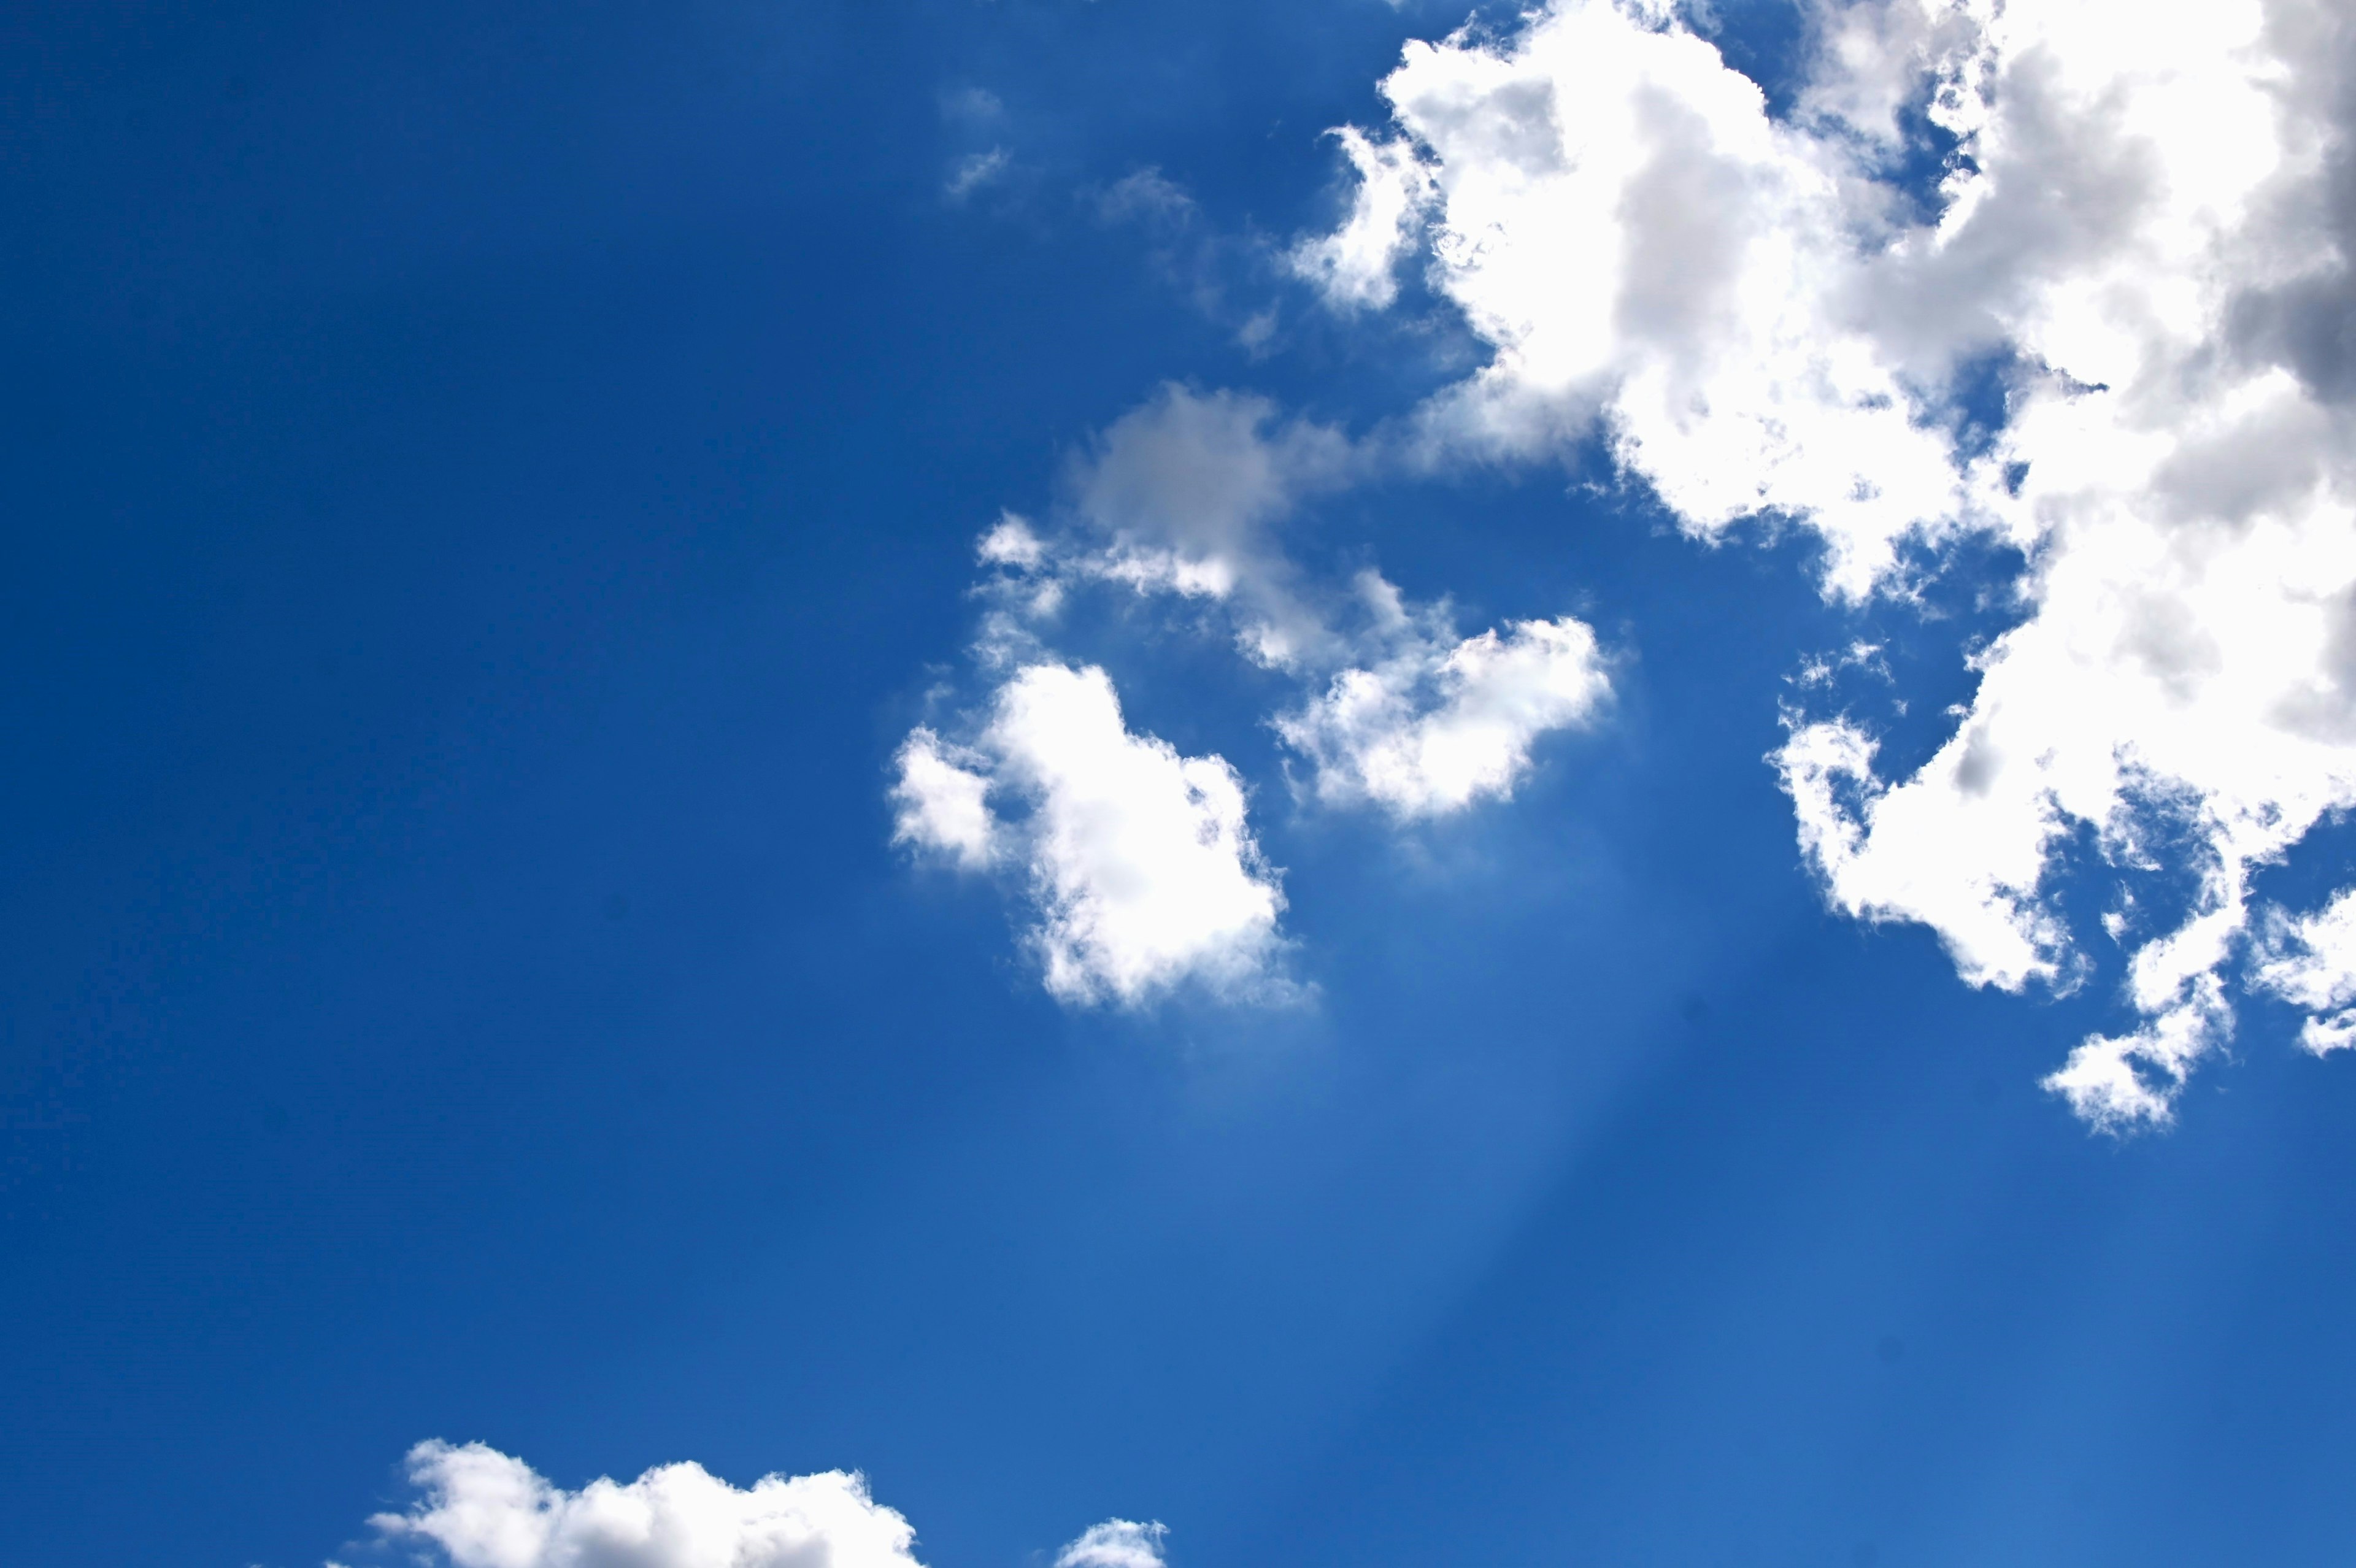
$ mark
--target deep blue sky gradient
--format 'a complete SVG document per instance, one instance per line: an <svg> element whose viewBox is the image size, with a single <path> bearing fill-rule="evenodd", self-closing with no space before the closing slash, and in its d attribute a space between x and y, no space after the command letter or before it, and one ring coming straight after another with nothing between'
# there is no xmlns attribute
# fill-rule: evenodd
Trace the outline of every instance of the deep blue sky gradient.
<svg viewBox="0 0 2356 1568"><path fill-rule="evenodd" d="M1822 607L1798 543L1698 549L1644 507L1552 470L1388 484L1323 502L1298 524L1304 559L1379 565L1417 597L1453 594L1466 621L1582 613L1622 657L1614 721L1558 743L1514 802L1398 840L1377 822L1296 812L1261 719L1277 694L1212 641L1103 637L1133 725L1244 767L1317 1006L1275 1016L1181 1004L1144 1017L1059 1010L1023 965L998 896L895 857L883 794L889 752L969 633L970 539L1004 506L1052 513L1061 464L1162 379L1245 388L1361 430L1456 372L1446 321L1334 324L1266 267L1266 245L1331 217L1338 186L1325 124L1368 116L1398 43L1462 15L1364 1L184 7L26 1L0 16L0 331L6 357L0 646L0 1562L309 1565L360 1537L416 1439L486 1439L568 1485L690 1457L727 1477L860 1467L939 1568L1020 1564L1110 1513L1167 1520L1174 1565L2330 1564L2353 1554L2355 1062L2299 1057L2281 1013L2253 1006L2235 1061L2198 1080L2173 1134L2091 1137L2034 1083L2088 1029L2118 1025L2115 962L2062 1001L1969 993L1923 932L1863 929L1823 912L1765 762L1801 656L1874 635L1933 689L1987 622L1965 570L1939 619ZM1148 165L1193 191L1202 217L1173 235L1100 219L1091 194ZM1747 65L1788 57L1788 16L1722 4ZM956 160L1002 144L1012 172L958 205L941 194ZM1264 357L1234 345L1241 318L1273 302L1285 326ZM977 87L1005 106L990 124L956 108ZM1933 743L1933 701L1893 745Z"/></svg>

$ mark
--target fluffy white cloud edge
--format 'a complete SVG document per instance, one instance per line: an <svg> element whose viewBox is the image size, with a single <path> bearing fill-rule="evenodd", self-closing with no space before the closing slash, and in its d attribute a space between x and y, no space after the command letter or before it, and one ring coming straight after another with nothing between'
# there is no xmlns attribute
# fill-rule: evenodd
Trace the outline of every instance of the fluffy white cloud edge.
<svg viewBox="0 0 2356 1568"><path fill-rule="evenodd" d="M406 1458L407 1479L423 1495L405 1512L377 1514L369 1521L382 1542L421 1549L450 1568L922 1568L914 1553L916 1531L901 1513L874 1500L862 1476L838 1470L791 1477L773 1474L740 1489L690 1461L656 1467L626 1484L601 1477L574 1491L553 1485L521 1460L482 1444L428 1441L412 1447ZM1092 1527L1061 1551L1055 1568L1161 1568L1164 1526L1112 1519Z"/></svg>
<svg viewBox="0 0 2356 1568"><path fill-rule="evenodd" d="M927 727L914 731L897 752L898 837L975 870L1008 859L1021 863L1040 917L1029 933L1049 993L1068 1003L1140 1005L1185 984L1195 984L1222 997L1268 999L1293 993L1282 973L1281 873L1268 865L1249 828L1244 784L1223 757L1183 757L1161 739L1130 731L1110 677L1099 667L1039 662L1018 668L996 691L989 722L973 746L951 750ZM993 790L1023 809L1001 819L986 801Z"/></svg>
<svg viewBox="0 0 2356 1568"><path fill-rule="evenodd" d="M1815 0L1799 105L1782 116L1669 6L1652 0L1550 0L1512 27L1410 44L1383 86L1390 126L1342 137L1361 187L1347 220L1291 255L1345 313L1387 303L1398 258L1427 252L1432 286L1492 347L1489 364L1426 403L1416 422L1427 461L1557 454L1599 425L1619 462L1701 538L1762 513L1794 518L1823 539L1828 597L1910 596L1920 560L1969 532L2020 549L2022 621L1972 658L1980 683L1945 745L1908 777L1879 775L1875 735L1847 717L1797 714L1778 761L1805 850L1837 909L1931 925L1974 984L2071 986L2088 969L2052 895L2066 847L2091 837L2117 890L2106 930L2126 948L2135 1029L2087 1040L2047 1083L2099 1126L2164 1124L2193 1064L2233 1028L2227 980L2245 955L2265 987L2318 997L2333 936L2253 949L2250 878L2356 797L2356 419L2330 343L2355 312L2347 174L2356 162L2356 27L2329 0L2221 0L2155 13L2132 0ZM1909 105L1956 141L1930 211L1892 178ZM2007 420L1983 451L1961 442L1964 379L1994 358L2015 366ZM2194 890L2158 930L2128 882L2157 869ZM2308 1044L2340 1043L2344 1006L2309 1022Z"/></svg>
<svg viewBox="0 0 2356 1568"><path fill-rule="evenodd" d="M2302 1042L2319 1054L2356 1045L2356 889L2340 893L2318 913L2299 919L2278 910L2270 912L2260 949L2262 956L2254 976L2255 984L2309 1014L2302 1028Z"/></svg>
<svg viewBox="0 0 2356 1568"><path fill-rule="evenodd" d="M457 1445L433 1440L414 1446L407 1457L408 1478L424 1495L405 1512L380 1514L369 1521L385 1541L430 1548L455 1568L584 1568L591 1563L637 1568L917 1568L914 1530L901 1514L873 1500L862 1476L835 1470L789 1478L772 1475L739 1489L690 1462L657 1467L627 1484L602 1477L575 1491L556 1487L520 1460L477 1442Z"/></svg>
<svg viewBox="0 0 2356 1568"><path fill-rule="evenodd" d="M912 731L894 757L898 776L891 793L896 808L894 841L945 854L961 867L978 869L991 865L998 853L997 821L986 800L991 783L984 760L963 749L951 749L928 727Z"/></svg>
<svg viewBox="0 0 2356 1568"><path fill-rule="evenodd" d="M1128 731L1112 682L1101 668L1037 664L1023 669L1001 689L984 744L1000 759L1000 776L1032 801L1029 865L1042 919L1032 936L1043 956L1047 989L1067 1001L1139 1003L1189 980L1232 997L1280 989L1278 918L1285 903L1277 871L1267 866L1247 824L1246 793L1233 768L1220 756L1184 757L1160 739Z"/></svg>
<svg viewBox="0 0 2356 1568"><path fill-rule="evenodd" d="M1375 803L1399 820L1459 813L1483 798L1506 798L1530 768L1532 747L1542 734L1590 724L1611 695L1611 682L1591 628L1569 616L1554 620L1518 622L1450 645L1443 637L1415 637L1371 667L1350 667L1334 676L1328 688L1298 710L1279 717L1276 726L1283 741L1314 763L1312 795L1330 804ZM1376 595L1389 589L1377 579L1369 586ZM1406 622L1391 590L1392 613Z"/></svg>
<svg viewBox="0 0 2356 1568"><path fill-rule="evenodd" d="M1168 1532L1161 1522L1141 1522L1113 1518L1094 1526L1063 1548L1055 1561L1055 1568L1164 1568L1162 1543Z"/></svg>
<svg viewBox="0 0 2356 1568"><path fill-rule="evenodd" d="M1301 700L1268 720L1284 744L1311 766L1305 805L1377 807L1398 823L1444 816L1511 794L1530 773L1541 736L1596 723L1612 696L1610 669L1591 628L1573 617L1523 621L1461 638L1445 603L1416 607L1371 570L1344 589L1317 581L1283 549L1277 529L1308 496L1358 481L1374 466L1367 449L1332 427L1285 418L1264 398L1169 385L1112 423L1066 471L1070 515L1056 531L1006 513L976 541L984 613L973 656L991 695L943 724L914 729L894 756L894 841L970 871L1018 869L1039 917L1027 934L1049 992L1069 1004L1141 1007L1187 986L1226 1001L1288 1004L1311 994L1287 975L1281 880L1250 830L1245 782L1223 756L1185 757L1154 736L1130 731L1109 674L1055 654L1050 639L1076 596L1092 589L1177 603L1205 627L1224 627L1248 662L1301 684Z"/></svg>

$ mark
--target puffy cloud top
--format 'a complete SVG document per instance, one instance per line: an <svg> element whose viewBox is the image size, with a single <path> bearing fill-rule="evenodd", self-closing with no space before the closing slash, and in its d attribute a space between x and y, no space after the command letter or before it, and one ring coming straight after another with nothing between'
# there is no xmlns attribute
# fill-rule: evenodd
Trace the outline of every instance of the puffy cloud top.
<svg viewBox="0 0 2356 1568"><path fill-rule="evenodd" d="M1975 983L2071 985L2085 969L2053 892L2063 848L2087 831L2117 880L2108 931L2126 947L2134 1029L2088 1040L2050 1083L2097 1125L2165 1121L2190 1065L2233 1028L2227 981L2251 953L2251 875L2356 797L2356 443L2348 402L2356 201L2356 23L2329 0L2220 0L2155 16L2129 0L1826 0L1815 7L1806 90L1786 117L1663 5L1554 0L1511 34L1412 45L1383 87L1394 114L1388 135L1349 144L1364 195L1343 229L1294 252L1344 307L1380 303L1371 274L1423 248L1433 285L1494 347L1491 362L1423 411L1426 453L1548 453L1600 420L1620 460L1699 536L1758 512L1795 517L1825 541L1826 592L1846 600L1911 592L1909 556L1975 531L2021 549L2020 623L1974 656L1979 685L1944 748L1908 777L1883 777L1872 730L1847 716L1798 714L1780 763L1807 852L1840 909L1932 925ZM1985 449L1961 441L1963 379L1990 362L2012 366L2005 422ZM1929 207L1895 179L1916 109L1954 151ZM2173 915L2135 904L2126 880L2153 868L2179 873L2196 891ZM2277 965L2266 984L2335 1006Z"/></svg>
<svg viewBox="0 0 2356 1568"><path fill-rule="evenodd" d="M1164 741L1128 731L1110 680L1100 668L1041 665L1023 669L1001 689L986 743L1000 759L1000 776L1033 801L1031 869L1044 918L1035 932L1050 991L1070 999L1135 1003L1188 978L1232 994L1271 984L1281 892L1247 827L1245 791L1231 767L1220 757L1183 758Z"/></svg>
<svg viewBox="0 0 2356 1568"><path fill-rule="evenodd" d="M839 1471L794 1477L765 1477L747 1488L734 1488L691 1462L659 1467L626 1484L601 1478L574 1492L553 1486L521 1461L483 1445L425 1442L410 1451L407 1473L425 1496L406 1513L378 1515L371 1522L384 1537L434 1548L455 1568L920 1568L913 1553L914 1530L899 1513L871 1499L862 1477Z"/></svg>
<svg viewBox="0 0 2356 1568"><path fill-rule="evenodd" d="M427 1441L407 1455L407 1477L423 1496L405 1512L380 1514L369 1521L383 1541L422 1549L424 1560L459 1568L922 1568L914 1553L915 1532L905 1517L873 1499L862 1476L838 1470L798 1477L767 1476L742 1489L717 1478L692 1461L659 1466L626 1484L602 1477L575 1491L554 1486L521 1460L483 1445ZM1055 1568L1162 1568L1162 1525L1111 1519L1090 1528L1059 1552Z"/></svg>
<svg viewBox="0 0 2356 1568"><path fill-rule="evenodd" d="M1160 1522L1141 1522L1112 1519L1092 1527L1059 1552L1054 1568L1164 1568L1162 1543L1168 1531Z"/></svg>

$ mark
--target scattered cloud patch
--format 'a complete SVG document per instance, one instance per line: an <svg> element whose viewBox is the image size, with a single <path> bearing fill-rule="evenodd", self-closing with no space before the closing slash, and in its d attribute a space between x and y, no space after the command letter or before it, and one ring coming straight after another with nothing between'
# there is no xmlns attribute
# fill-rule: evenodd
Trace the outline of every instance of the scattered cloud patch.
<svg viewBox="0 0 2356 1568"><path fill-rule="evenodd" d="M1192 196L1156 167L1145 166L1134 170L1094 196L1098 216L1108 223L1140 222L1166 233L1195 223L1200 210Z"/></svg>
<svg viewBox="0 0 2356 1568"><path fill-rule="evenodd" d="M1407 143L1377 143L1355 127L1342 127L1333 133L1354 170L1357 181L1348 219L1333 233L1301 240L1286 255L1293 272L1317 284L1330 303L1346 310L1390 306L1397 297L1398 264L1416 241L1416 221L1433 197L1434 184L1430 168Z"/></svg>
<svg viewBox="0 0 2356 1568"><path fill-rule="evenodd" d="M1482 798L1506 798L1530 767L1532 744L1543 734L1591 723L1612 689L1592 629L1573 618L1517 623L1451 643L1442 617L1430 616L1419 625L1399 607L1396 590L1373 578L1368 592L1388 601L1394 651L1370 667L1347 667L1305 706L1276 720L1282 740L1313 764L1312 793L1330 804L1374 803L1399 820L1458 813Z"/></svg>
<svg viewBox="0 0 2356 1568"><path fill-rule="evenodd" d="M1004 176L1012 166L1012 155L1002 146L994 147L967 155L957 160L943 186L943 194L950 203L962 203L977 191Z"/></svg>
<svg viewBox="0 0 2356 1568"><path fill-rule="evenodd" d="M1126 583L1142 593L1162 592L1231 601L1237 611L1239 642L1250 657L1271 667L1291 667L1329 645L1320 618L1297 592L1299 573L1271 531L1306 498L1351 483L1365 464L1361 453L1340 430L1304 420L1282 421L1268 399L1227 391L1199 393L1173 383L1115 421L1068 474L1075 510L1103 543L1078 563L1089 573Z"/></svg>
<svg viewBox="0 0 2356 1568"><path fill-rule="evenodd" d="M691 1462L658 1467L628 1484L601 1478L574 1492L554 1486L521 1461L483 1445L426 1442L408 1455L408 1478L424 1496L406 1512L380 1514L369 1521L386 1541L422 1549L455 1568L584 1568L590 1563L665 1568L917 1568L912 1527L898 1512L873 1501L862 1477L839 1470L796 1477L765 1477L747 1488L736 1488Z"/></svg>
<svg viewBox="0 0 2356 1568"><path fill-rule="evenodd" d="M411 1549L419 1563L458 1568L922 1568L914 1553L915 1531L905 1517L873 1499L862 1475L837 1470L787 1478L774 1474L739 1489L691 1462L659 1466L626 1484L602 1477L575 1491L554 1486L521 1460L483 1445L418 1444L406 1457L407 1478L423 1496L404 1512L380 1514L369 1520L382 1544ZM1055 1568L1160 1568L1164 1527L1114 1519L1092 1527L1058 1553Z"/></svg>
<svg viewBox="0 0 2356 1568"><path fill-rule="evenodd" d="M1858 237L1887 234L1891 221L1805 128L1771 120L1762 91L1657 5L1562 0L1503 40L1467 31L1438 44L1412 43L1382 87L1393 117L1386 137L1347 131L1342 144L1361 180L1358 201L1339 230L1296 245L1295 261L1345 311L1390 302L1394 262L1413 250L1429 250L1430 283L1493 349L1489 364L1423 409L1420 434L1426 460L1547 455L1601 424L1622 466L1649 484L1692 533L1714 539L1740 519L1772 512L1804 518L1826 543L1826 590L1854 601L1896 572L1902 540L1945 528L1959 498L1944 432L1920 419L1916 378L1936 393L1944 370L1890 360L1853 306Z"/></svg>
<svg viewBox="0 0 2356 1568"><path fill-rule="evenodd" d="M1796 712L1778 762L1806 855L1841 911L1931 925L1974 984L2070 987L2088 971L2055 894L2072 845L2092 843L2092 869L2120 880L2169 873L2193 890L2167 930L2122 932L2136 1028L2087 1040L2048 1083L2092 1123L2115 1129L2166 1122L2190 1070L2233 1028L2229 986L2252 950L2248 880L2356 794L2356 421L2335 344L2356 315L2356 30L2325 0L2223 0L2153 17L2126 0L2039 5L1978 0L1826 0L1814 7L1805 90L1783 117L1665 5L1641 0L1553 0L1510 31L1411 44L1384 86L1390 125L1344 138L1362 194L1342 229L1295 248L1337 309L1380 304L1398 259L1428 252L1430 283L1491 347L1489 363L1423 406L1417 425L1424 460L1558 454L1593 430L1696 537L1717 539L1747 517L1793 518L1824 543L1823 588L1837 601L1904 600L1965 533L2019 549L2020 622L1971 656L1978 685L1937 754L1906 777L1882 775L1876 733L1848 715ZM2016 368L1994 438L1965 442L1966 380L1993 356ZM2280 939L2258 977L2286 995L2321 997ZM1892 172L1941 146L1952 153L1927 201Z"/></svg>
<svg viewBox="0 0 2356 1568"><path fill-rule="evenodd" d="M1054 1568L1163 1568L1162 1542L1168 1531L1160 1522L1140 1522L1113 1519L1092 1527L1059 1552Z"/></svg>
<svg viewBox="0 0 2356 1568"><path fill-rule="evenodd" d="M1233 769L1219 756L1183 758L1164 741L1128 731L1110 679L1099 669L1039 664L1023 669L1001 689L985 743L998 757L998 779L1030 801L1028 867L1043 919L1033 932L1050 992L1068 1001L1137 1004L1190 980L1221 994L1242 997L1278 988L1278 918L1284 902L1277 872L1266 866L1246 823L1246 791Z"/></svg>
<svg viewBox="0 0 2356 1568"><path fill-rule="evenodd" d="M1156 737L1130 731L1109 674L1055 651L1061 623L1078 595L1094 592L1181 608L1195 624L1228 638L1248 664L1290 681L1299 698L1266 720L1312 771L1303 805L1376 807L1402 825L1508 796L1531 768L1540 735L1593 722L1610 696L1610 677L1591 629L1568 615L1461 636L1445 603L1416 607L1371 570L1338 584L1303 569L1284 543L1283 527L1307 500L1360 481L1376 465L1366 446L1330 425L1285 417L1263 397L1167 385L1109 426L1067 465L1060 521L1050 527L1008 512L976 541L982 616L971 656L990 694L903 741L892 792L896 840L971 869L1018 868L1039 918L1028 934L1050 992L1069 1003L1141 1006L1185 985L1233 1001L1284 1001L1305 993L1285 976L1281 881L1248 826L1248 790L1223 756L1184 757Z"/></svg>
<svg viewBox="0 0 2356 1568"><path fill-rule="evenodd" d="M954 752L930 729L919 727L907 737L895 758L899 776L891 793L896 810L894 841L945 854L963 868L979 869L991 865L997 852L997 824L986 799L991 782L981 757L959 748Z"/></svg>
<svg viewBox="0 0 2356 1568"><path fill-rule="evenodd" d="M1027 934L1049 992L1067 1003L1139 1006L1188 984L1227 1000L1280 1000L1300 994L1283 974L1281 873L1268 864L1248 824L1248 791L1222 757L1183 757L1161 739L1129 731L1111 678L1099 667L1034 662L1014 670L996 690L987 723L970 746L950 746L927 726L914 730L897 752L895 839L972 872L1006 865L1018 869L1038 918Z"/></svg>
<svg viewBox="0 0 2356 1568"><path fill-rule="evenodd" d="M2340 893L2317 914L2297 919L2278 910L2270 912L2260 947L2261 960L2254 975L2256 985L2309 1013L2300 1035L2304 1045L2319 1054L2356 1045L2356 890Z"/></svg>

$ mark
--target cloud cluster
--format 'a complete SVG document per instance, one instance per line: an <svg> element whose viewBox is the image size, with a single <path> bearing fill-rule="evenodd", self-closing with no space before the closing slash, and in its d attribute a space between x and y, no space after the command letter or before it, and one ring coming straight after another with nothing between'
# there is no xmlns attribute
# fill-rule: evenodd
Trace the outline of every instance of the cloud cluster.
<svg viewBox="0 0 2356 1568"><path fill-rule="evenodd" d="M378 1515L369 1522L387 1541L428 1548L455 1568L920 1568L913 1553L914 1530L899 1513L873 1500L861 1476L837 1471L788 1478L770 1475L740 1490L690 1462L659 1467L626 1484L601 1477L575 1492L555 1487L521 1461L483 1445L425 1442L408 1455L408 1478L424 1496L405 1513Z"/></svg>
<svg viewBox="0 0 2356 1568"><path fill-rule="evenodd" d="M369 1521L383 1542L418 1548L451 1568L922 1568L913 1552L916 1532L902 1514L873 1500L862 1476L837 1470L789 1478L772 1475L739 1489L691 1462L657 1467L628 1484L600 1477L575 1492L556 1487L518 1459L477 1442L458 1445L429 1440L407 1455L407 1477L423 1496L406 1512L380 1514ZM1113 1519L1090 1528L1059 1552L1055 1568L1161 1568L1164 1526Z"/></svg>
<svg viewBox="0 0 2356 1568"><path fill-rule="evenodd" d="M1879 772L1875 733L1848 716L1798 714L1779 762L1807 854L1842 910L1933 926L1975 984L2069 986L2087 966L2056 891L2066 869L2109 877L2108 932L2126 948L2135 1028L2084 1042L2049 1083L2098 1125L2164 1122L2192 1063L2232 1029L2231 980L2252 955L2252 876L2356 798L2356 20L2331 0L2218 0L2155 16L2127 0L1826 0L1813 5L1805 88L1783 115L1660 0L1554 0L1512 33L1411 45L1384 86L1393 124L1347 144L1363 194L1342 229L1293 253L1343 309L1381 303L1409 257L1494 349L1488 365L1423 408L1418 431L1425 453L1547 454L1592 430L1699 537L1761 513L1795 519L1823 540L1825 591L1847 603L1912 592L1910 573L1967 532L2019 549L2019 623L1972 657L1979 686L1934 757L1905 777ZM1990 366L2008 367L2006 412L1992 439L1971 440L1967 387ZM2303 1004L2331 1009L2336 990L2277 955L2255 976ZM2172 910L2134 892L2153 877L2190 888ZM1903 172L1944 155L1934 188ZM2321 1013L2308 1043L2339 1043Z"/></svg>
<svg viewBox="0 0 2356 1568"><path fill-rule="evenodd" d="M1110 676L1057 655L1051 640L1077 595L1093 592L1187 607L1253 665L1297 682L1301 700L1268 721L1308 771L1299 789L1304 805L1378 806L1398 821L1442 816L1513 793L1543 735L1592 722L1611 692L1607 667L1590 627L1569 616L1461 636L1446 603L1413 606L1376 572L1362 572L1346 586L1318 581L1281 545L1279 528L1306 499L1363 478L1373 459L1333 427L1281 419L1265 399L1169 387L1118 420L1068 469L1065 524L1051 531L1008 515L978 542L985 610L973 656L991 695L908 735L896 755L895 839L969 871L1006 869L1020 877L1038 916L1029 933L1050 992L1067 1002L1139 1005L1188 985L1230 999L1280 999L1301 994L1285 975L1280 873L1267 864L1248 822L1249 791L1222 756L1184 757L1157 737L1130 731Z"/></svg>
<svg viewBox="0 0 2356 1568"><path fill-rule="evenodd" d="M1160 1522L1141 1522L1114 1519L1093 1526L1062 1550L1055 1558L1055 1568L1163 1568L1162 1542L1168 1531Z"/></svg>
<svg viewBox="0 0 2356 1568"><path fill-rule="evenodd" d="M2309 1014L2302 1028L2302 1041L2318 1054L2356 1045L2356 891L2344 891L2316 914L2298 919L2278 910L2270 912L2254 983Z"/></svg>
<svg viewBox="0 0 2356 1568"><path fill-rule="evenodd" d="M1957 485L1944 432L1916 419L1906 367L1890 362L1855 311L1859 245L1888 236L1897 218L1808 130L1770 118L1762 91L1657 5L1569 0L1537 13L1510 40L1412 43L1384 87L1398 134L1380 144L1355 133L1344 142L1364 178L1342 229L1293 252L1338 305L1383 302L1400 259L1428 251L1431 283L1494 348L1489 365L1426 409L1422 434L1429 456L1543 454L1603 420L1620 462L1646 479L1693 532L1714 536L1737 519L1772 510L1807 517L1829 544L1828 585L1853 599L1890 574L1908 532L1939 529L1956 507Z"/></svg>

